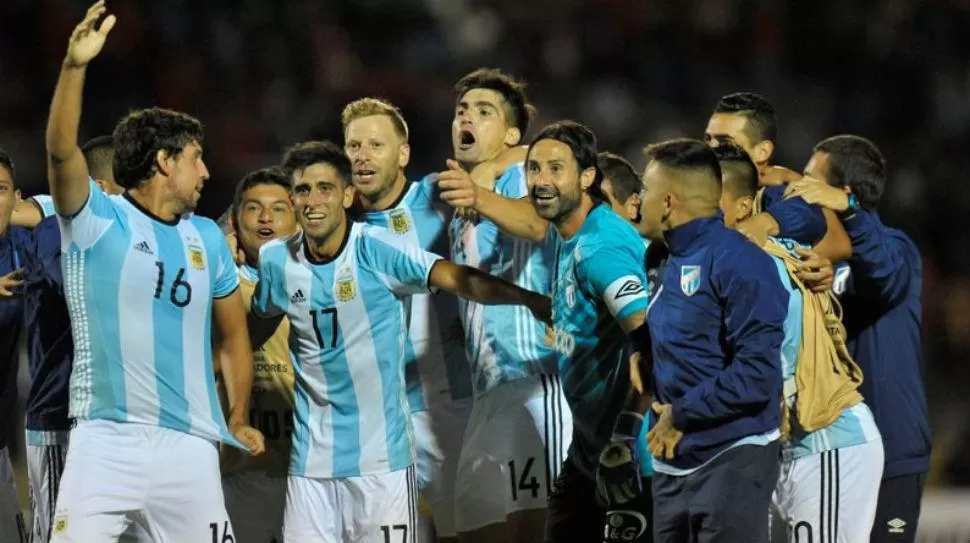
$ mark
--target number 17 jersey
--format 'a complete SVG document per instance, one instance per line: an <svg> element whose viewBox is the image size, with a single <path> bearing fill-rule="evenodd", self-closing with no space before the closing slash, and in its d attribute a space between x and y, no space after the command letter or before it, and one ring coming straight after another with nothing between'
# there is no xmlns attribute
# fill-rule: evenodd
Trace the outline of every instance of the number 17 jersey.
<svg viewBox="0 0 970 543"><path fill-rule="evenodd" d="M90 180L88 201L73 218L58 217L61 231L62 267L65 298L71 319L75 350L70 385L70 416L79 419L98 419L163 427L244 448L227 430L215 383L211 354L211 323L213 299L231 295L238 287L237 271L222 232L212 220L196 216L166 222L150 213L127 195L107 196Z"/></svg>
<svg viewBox="0 0 970 543"><path fill-rule="evenodd" d="M429 274L438 257L384 229L358 223L350 223L338 255L327 262L314 261L307 255L303 233L265 244L260 251L259 280L251 307L257 317L269 318L285 315L290 323L289 347L295 355L294 433L289 472L292 476L315 478L339 478L382 474L407 468L415 460L404 375L411 295L427 291Z"/></svg>

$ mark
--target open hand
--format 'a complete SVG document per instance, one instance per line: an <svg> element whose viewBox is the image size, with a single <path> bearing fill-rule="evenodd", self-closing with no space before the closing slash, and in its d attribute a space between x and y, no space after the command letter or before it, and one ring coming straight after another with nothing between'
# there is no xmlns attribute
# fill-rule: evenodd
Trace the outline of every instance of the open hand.
<svg viewBox="0 0 970 543"><path fill-rule="evenodd" d="M669 404L661 404L655 401L652 405L652 410L659 415L657 421L647 434L646 438L648 443L647 448L655 457L662 458L669 460L674 458L675 454L675 448L683 436L683 432L676 429L673 424L672 406Z"/></svg>
<svg viewBox="0 0 970 543"><path fill-rule="evenodd" d="M103 47L107 36L116 23L116 16L108 15L97 29L95 24L107 11L103 0L101 0L90 7L81 23L76 26L70 38L65 63L71 67L81 67L86 65L99 54Z"/></svg>
<svg viewBox="0 0 970 543"><path fill-rule="evenodd" d="M807 203L830 209L836 212L841 212L847 210L849 203L848 195L843 189L829 185L823 181L806 176L800 180L789 185L784 194L785 198L801 197Z"/></svg>

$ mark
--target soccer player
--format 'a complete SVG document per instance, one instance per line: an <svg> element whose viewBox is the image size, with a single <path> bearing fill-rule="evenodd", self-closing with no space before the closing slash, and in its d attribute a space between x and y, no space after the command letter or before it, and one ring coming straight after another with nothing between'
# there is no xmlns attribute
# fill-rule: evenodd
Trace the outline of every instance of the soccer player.
<svg viewBox="0 0 970 543"><path fill-rule="evenodd" d="M264 434L266 454L252 456L231 447L225 447L222 456L223 488L228 514L235 531L237 543L282 543L283 521L286 491L286 476L288 469L293 429L293 394L294 374L289 345L289 323L284 319L275 332L260 348L254 350L253 388L248 416L251 424ZM246 260L238 266L239 281L245 307L249 310L258 278L258 259L260 247L273 240L292 235L297 227L289 190L289 181L280 167L258 169L246 175L235 188L230 221Z"/></svg>
<svg viewBox="0 0 970 543"><path fill-rule="evenodd" d="M825 328L806 328L804 306L811 303L813 313L820 310L820 304L805 297L783 262L775 256L783 284L790 294L782 355L785 400L789 417L782 424L791 428L789 440L783 441L781 475L776 484L773 501L774 508L787 532L786 540L868 542L875 514L884 457L881 437L872 414L857 390L864 376L853 361L832 361L832 352L820 347L828 342L803 333L828 334ZM723 185L721 205L726 226L732 227L752 214L758 179L756 167L743 149L734 145L723 145L714 149L722 169ZM801 247L789 240L772 239L768 242L779 252L788 252L793 262L802 263L796 250ZM821 415L831 422L817 429L806 430L802 420L819 426ZM828 292L809 296L830 296Z"/></svg>
<svg viewBox="0 0 970 543"><path fill-rule="evenodd" d="M23 251L30 233L21 228L10 225L10 219L20 194L16 188L14 165L8 154L0 150L0 331L0 417L0 540L25 543L28 537L16 490L7 443L16 410L17 393L16 388L18 351L17 347L23 321L23 308L20 273L23 260Z"/></svg>
<svg viewBox="0 0 970 543"><path fill-rule="evenodd" d="M54 511L67 452L71 422L69 415L69 381L74 353L70 319L64 294L61 267L61 237L57 216L47 216L33 230L24 252L23 272L24 318L28 356L28 366L31 383L26 406L26 456L32 518L31 537L33 541L49 541L54 520ZM81 148L91 176L101 191L111 195L118 195L125 191L114 180L112 168L113 154L113 137L109 135L93 138ZM150 541L148 533L138 525L132 524L119 541Z"/></svg>
<svg viewBox="0 0 970 543"><path fill-rule="evenodd" d="M883 225L877 211L886 183L885 160L876 146L867 139L852 134L830 137L816 145L805 169L806 178L789 186L788 194L835 211L852 241L852 257L845 272L838 270L834 289L841 298L848 337L847 347L865 375L861 391L872 411L883 438L885 460L871 542L915 542L925 478L930 464L931 444L923 370L921 336L921 256L914 242L903 231Z"/></svg>
<svg viewBox="0 0 970 543"><path fill-rule="evenodd" d="M50 187L62 234L62 270L75 347L71 378L69 416L75 418L55 512L52 542L114 542L132 521L146 528L154 540L188 541L233 538L219 478L217 441L262 453L262 434L245 424L253 365L235 267L221 232L212 221L196 216L182 218L195 208L208 173L202 158L203 133L200 123L187 115L162 109L137 110L121 120L114 132L116 181L127 190L123 196L105 196L93 182L76 141L86 66L101 50L116 18L106 14L103 1L92 5L71 36L52 101L46 142L50 165ZM230 408L228 429L216 392L211 355L210 331L213 323L232 362L221 367L228 386Z"/></svg>
<svg viewBox="0 0 970 543"><path fill-rule="evenodd" d="M487 304L524 304L538 317L548 319L549 299L465 266L459 266L421 249L417 244L380 227L350 221L347 212L354 200L351 163L343 150L329 142L305 142L287 151L282 164L289 176L294 207L302 232L261 248L259 277L250 320L256 346L284 315L290 320L290 344L295 350L296 392L295 421L285 517L285 540L306 542L342 540L360 542L413 541L416 518L413 441L404 378L409 297L426 289L442 289Z"/></svg>
<svg viewBox="0 0 970 543"><path fill-rule="evenodd" d="M600 189L605 200L615 212L630 223L635 224L639 222L641 181L640 177L634 168L625 158L610 152L600 152L597 156L597 166L602 175Z"/></svg>
<svg viewBox="0 0 970 543"><path fill-rule="evenodd" d="M464 543L532 542L540 540L544 532L547 496L562 464L572 436L572 421L558 374L554 351L545 344L545 327L521 308L486 306L468 300L459 303L476 395L462 446L456 485L457 530ZM455 114L452 125L453 161L448 161L448 169L437 176L442 199L454 207L470 209L480 214L480 219L456 215L450 224L451 258L534 291L549 293L555 242L547 240L548 224L544 221L521 240L506 233L504 222L516 219L504 203L523 205L534 217L521 159L506 168L494 168L500 175L490 186L477 186L469 173L482 166L502 162L503 157L514 156L529 126L531 109L522 83L497 70L479 69L458 80Z"/></svg>
<svg viewBox="0 0 970 543"><path fill-rule="evenodd" d="M789 299L772 258L737 232L725 227L719 213L721 170L714 152L701 141L683 139L654 144L645 150L650 160L645 170L640 234L667 246L671 255L660 273L660 281L648 314L657 402L652 407L648 445L653 457L654 540L661 543L715 540L768 542L771 496L779 470L779 435L783 330Z"/></svg>
<svg viewBox="0 0 970 543"><path fill-rule="evenodd" d="M426 292L412 295L405 375L416 449L417 487L431 510L437 536L446 540L455 538L455 479L463 436L471 403L471 381L458 312L458 300L452 296L434 296ZM344 148L351 162L353 186L364 211L363 218L366 223L385 228L395 235L434 254L447 255L449 251L447 224L452 210L438 198L432 175L415 182L408 182L404 171L409 159L408 127L400 111L388 102L372 98L364 98L350 103L343 109Z"/></svg>
<svg viewBox="0 0 970 543"><path fill-rule="evenodd" d="M758 168L760 184L766 187L761 196L762 208L769 211L739 225L738 229L761 245L769 235L785 237L806 245L811 245L834 261L844 260L851 255L849 240L834 214L828 210L811 209L799 200L781 202L785 185L800 178L797 173L787 168L771 165L777 137L777 122L773 105L761 95L748 92L727 94L718 101L705 129L704 140L713 147L724 144L737 144L747 152Z"/></svg>
<svg viewBox="0 0 970 543"><path fill-rule="evenodd" d="M588 128L570 120L547 125L533 140L528 150L526 168L531 202L539 216L551 223L549 237L557 242L557 258L553 287L553 336L563 388L573 416L574 436L567 457L550 498L545 542L594 541L652 541L648 528L653 513L649 493L643 491L638 460L643 419L650 402L632 386L629 358L625 354L630 336L642 347L646 332L644 323L648 301L643 264L645 247L636 230L604 204L594 185L600 176L596 164L595 136Z"/></svg>

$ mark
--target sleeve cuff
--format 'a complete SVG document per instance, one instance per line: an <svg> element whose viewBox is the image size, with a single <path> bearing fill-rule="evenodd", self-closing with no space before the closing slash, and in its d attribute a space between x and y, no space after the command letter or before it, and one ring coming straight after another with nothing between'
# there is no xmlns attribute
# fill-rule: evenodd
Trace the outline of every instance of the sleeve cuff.
<svg viewBox="0 0 970 543"><path fill-rule="evenodd" d="M439 263L444 260L444 258L436 255L437 257L433 261L427 269L426 275L424 283L426 288L430 293L434 294L438 294L441 290L431 285L431 274L435 266Z"/></svg>
<svg viewBox="0 0 970 543"><path fill-rule="evenodd" d="M223 299L228 297L235 293L238 289L239 287L238 282L231 290L226 293L222 294L215 295L214 294L213 299Z"/></svg>
<svg viewBox="0 0 970 543"><path fill-rule="evenodd" d="M685 432L688 424L688 417L683 405L684 403L683 399L674 402L671 407L671 411L672 415L674 428L682 432Z"/></svg>

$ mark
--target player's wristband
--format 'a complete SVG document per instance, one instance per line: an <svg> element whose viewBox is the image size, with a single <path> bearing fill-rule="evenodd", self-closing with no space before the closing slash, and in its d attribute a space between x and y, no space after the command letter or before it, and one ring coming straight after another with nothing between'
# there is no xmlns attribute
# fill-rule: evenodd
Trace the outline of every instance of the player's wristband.
<svg viewBox="0 0 970 543"><path fill-rule="evenodd" d="M613 440L634 441L638 439L642 429L644 418L643 414L625 410L620 412L615 423L613 431Z"/></svg>

